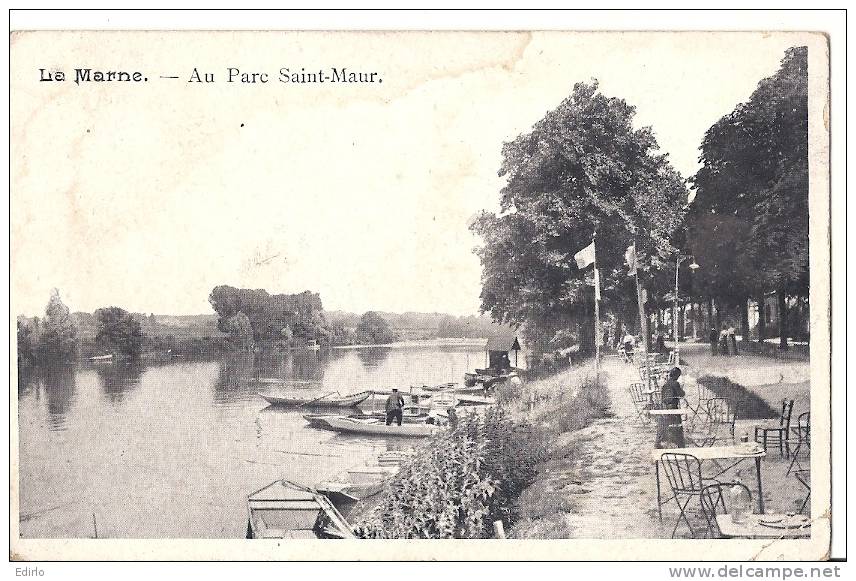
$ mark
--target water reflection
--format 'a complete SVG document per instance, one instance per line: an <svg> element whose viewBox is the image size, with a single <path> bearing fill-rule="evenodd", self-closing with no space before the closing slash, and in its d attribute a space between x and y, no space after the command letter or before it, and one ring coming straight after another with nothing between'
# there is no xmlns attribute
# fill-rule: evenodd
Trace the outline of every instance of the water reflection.
<svg viewBox="0 0 856 581"><path fill-rule="evenodd" d="M75 400L75 365L56 364L38 368L39 383L43 389L47 404L49 430L55 431L65 429L66 417Z"/></svg>
<svg viewBox="0 0 856 581"><path fill-rule="evenodd" d="M252 353L237 353L226 357L221 363L218 377L214 386L214 402L219 403L229 403L245 399L257 391L257 385L251 382L252 378L257 377L255 370L255 362L256 356Z"/></svg>
<svg viewBox="0 0 856 581"><path fill-rule="evenodd" d="M357 349L357 355L364 367L368 369L379 367L389 356L392 348L386 347L370 347Z"/></svg>
<svg viewBox="0 0 856 581"><path fill-rule="evenodd" d="M129 393L140 384L140 378L146 366L138 362L118 363L113 363L94 367L99 378L103 392L109 401L114 404L121 404Z"/></svg>

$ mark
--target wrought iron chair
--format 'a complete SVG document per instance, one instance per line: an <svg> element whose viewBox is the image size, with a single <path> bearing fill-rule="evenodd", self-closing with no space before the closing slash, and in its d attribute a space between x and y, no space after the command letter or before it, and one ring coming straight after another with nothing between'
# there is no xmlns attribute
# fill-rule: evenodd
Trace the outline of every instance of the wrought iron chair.
<svg viewBox="0 0 856 581"><path fill-rule="evenodd" d="M752 496L751 492L745 484L737 482L731 483L717 483L708 485L703 488L700 494L702 512L707 522L709 538L723 538L716 519L716 516L720 514L727 514L728 510L725 491L729 491L734 486L740 486L745 490L751 503Z"/></svg>
<svg viewBox="0 0 856 581"><path fill-rule="evenodd" d="M799 510L799 512L801 515L810 501L811 493L810 470L806 469L795 470L794 472L796 479L805 487L808 492Z"/></svg>
<svg viewBox="0 0 856 581"><path fill-rule="evenodd" d="M693 431L687 438L695 445L701 447L709 447L724 440L734 440L735 425L737 418L735 411L727 399L723 398L711 398L706 402L705 415L701 429ZM728 438L722 435L723 428L728 430Z"/></svg>
<svg viewBox="0 0 856 581"><path fill-rule="evenodd" d="M796 462L799 470L801 466L798 462L798 456L804 444L810 451L810 412L804 412L799 415L797 419L797 426L792 428L792 432L797 438L797 443L793 451L793 456L786 475L789 475Z"/></svg>
<svg viewBox="0 0 856 581"><path fill-rule="evenodd" d="M650 416L646 413L650 409L656 409L656 398L645 393L647 387L646 383L638 382L630 383L629 390L637 416L644 423L650 422Z"/></svg>
<svg viewBox="0 0 856 581"><path fill-rule="evenodd" d="M670 538L674 538L682 520L686 524L692 536L696 538L696 531L693 527L687 514L687 510L692 500L700 496L707 482L716 482L702 477L700 460L693 455L680 453L663 453L660 461L663 467L679 510L679 515Z"/></svg>
<svg viewBox="0 0 856 581"><path fill-rule="evenodd" d="M789 440L791 417L794 401L793 399L782 399L782 410L777 426L772 426L760 425L755 427L755 441L763 446L764 450L767 450L768 445L777 445L780 453L780 457L790 457L790 449Z"/></svg>

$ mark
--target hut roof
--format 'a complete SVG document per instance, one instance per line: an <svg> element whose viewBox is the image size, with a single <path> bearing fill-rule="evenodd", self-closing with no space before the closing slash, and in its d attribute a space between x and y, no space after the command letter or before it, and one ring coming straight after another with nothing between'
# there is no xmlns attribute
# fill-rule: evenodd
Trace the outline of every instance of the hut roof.
<svg viewBox="0 0 856 581"><path fill-rule="evenodd" d="M488 339L486 350L489 351L502 351L507 352L513 350L518 352L521 348L516 336L512 334L497 334Z"/></svg>

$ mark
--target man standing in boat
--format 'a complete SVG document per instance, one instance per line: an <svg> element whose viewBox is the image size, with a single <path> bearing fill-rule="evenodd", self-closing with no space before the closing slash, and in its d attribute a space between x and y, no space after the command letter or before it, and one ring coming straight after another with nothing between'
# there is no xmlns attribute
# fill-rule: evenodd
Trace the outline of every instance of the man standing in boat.
<svg viewBox="0 0 856 581"><path fill-rule="evenodd" d="M393 388L391 395L387 398L385 407L386 411L386 425L391 425L393 420L396 419L398 427L402 425L403 415L404 400L397 388Z"/></svg>

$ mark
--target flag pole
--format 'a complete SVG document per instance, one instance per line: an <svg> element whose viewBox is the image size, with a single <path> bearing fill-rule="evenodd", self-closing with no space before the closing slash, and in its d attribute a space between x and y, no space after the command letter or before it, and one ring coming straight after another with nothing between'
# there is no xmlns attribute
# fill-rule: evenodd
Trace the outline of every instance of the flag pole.
<svg viewBox="0 0 856 581"><path fill-rule="evenodd" d="M595 334L594 336L596 352L596 385L600 387L600 348L601 332L599 311L600 293L600 287L599 274L597 270L596 249L596 230L592 238L592 243L594 251L594 260L593 258L594 270L595 300L594 299L595 315Z"/></svg>
<svg viewBox="0 0 856 581"><path fill-rule="evenodd" d="M638 250L634 238L633 250L634 248L633 257L634 264L633 265L636 285L638 306L640 318L640 328L643 338L643 349L644 365L646 369L646 387L649 391L651 388L650 368L648 360L649 345L648 332L648 323L642 296L642 289L639 278L638 271Z"/></svg>

